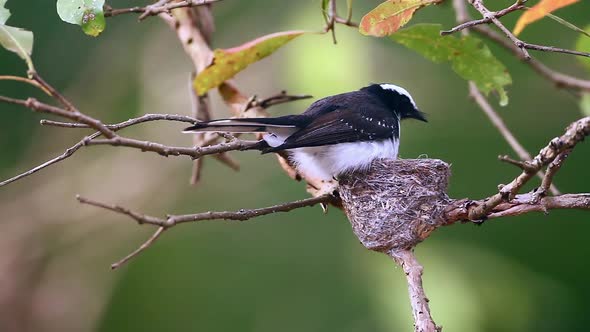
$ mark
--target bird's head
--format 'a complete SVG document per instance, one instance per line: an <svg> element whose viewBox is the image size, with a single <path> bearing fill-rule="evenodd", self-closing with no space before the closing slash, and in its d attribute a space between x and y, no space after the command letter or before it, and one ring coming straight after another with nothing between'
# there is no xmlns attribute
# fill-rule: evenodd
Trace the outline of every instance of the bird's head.
<svg viewBox="0 0 590 332"><path fill-rule="evenodd" d="M381 84L373 84L361 89L370 93L376 96L381 100L401 119L411 118L426 122L427 120L424 113L419 110L409 92L405 89L399 86L392 84L383 83Z"/></svg>

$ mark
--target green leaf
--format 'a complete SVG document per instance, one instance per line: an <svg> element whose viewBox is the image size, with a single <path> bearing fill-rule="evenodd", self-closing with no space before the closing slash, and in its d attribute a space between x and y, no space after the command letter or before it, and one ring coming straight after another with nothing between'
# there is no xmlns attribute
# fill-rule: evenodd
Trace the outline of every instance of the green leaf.
<svg viewBox="0 0 590 332"><path fill-rule="evenodd" d="M7 0L0 0L0 24L5 24L7 20L10 16L10 12L5 6Z"/></svg>
<svg viewBox="0 0 590 332"><path fill-rule="evenodd" d="M360 34L381 37L393 34L410 21L416 11L425 6L441 2L443 0L389 0L382 3L364 16L361 20L359 26Z"/></svg>
<svg viewBox="0 0 590 332"><path fill-rule="evenodd" d="M576 43L576 50L584 52L590 52L590 38L589 38L584 35L580 35ZM576 57L589 71L590 69L590 59L586 57ZM590 32L590 25L587 25L584 30L587 32Z"/></svg>
<svg viewBox="0 0 590 332"><path fill-rule="evenodd" d="M56 4L58 14L63 21L81 26L83 31L88 35L96 37L105 29L106 23L103 10L105 0L58 0Z"/></svg>
<svg viewBox="0 0 590 332"><path fill-rule="evenodd" d="M99 35L105 28L106 24L106 21L103 12L97 14L89 12L83 17L83 23L81 26L83 31L88 35L95 37Z"/></svg>
<svg viewBox="0 0 590 332"><path fill-rule="evenodd" d="M33 64L30 55L32 54L33 44L33 33L26 30L5 25L6 22L10 16L10 11L4 7L6 0L0 0L0 44L6 49L15 53L25 60L29 69L30 70L34 70Z"/></svg>
<svg viewBox="0 0 590 332"><path fill-rule="evenodd" d="M194 81L194 87L198 95L203 95L209 90L218 86L238 73L249 65L271 54L288 42L304 33L304 31L285 31L264 36L234 48L228 49L216 49L214 52L214 57L211 65L198 74Z"/></svg>
<svg viewBox="0 0 590 332"><path fill-rule="evenodd" d="M441 37L440 33L442 26L438 24L420 24L399 31L389 38L419 53L428 59L436 63L451 62L452 68L462 78L473 81L481 91L488 95L492 90L500 95L500 105L505 106L509 101L504 87L512 82L511 77L506 68L500 61L496 59L485 44L477 38L470 36L459 38L452 36Z"/></svg>
<svg viewBox="0 0 590 332"><path fill-rule="evenodd" d="M583 115L588 116L590 116L590 93L583 93L580 102L580 107Z"/></svg>

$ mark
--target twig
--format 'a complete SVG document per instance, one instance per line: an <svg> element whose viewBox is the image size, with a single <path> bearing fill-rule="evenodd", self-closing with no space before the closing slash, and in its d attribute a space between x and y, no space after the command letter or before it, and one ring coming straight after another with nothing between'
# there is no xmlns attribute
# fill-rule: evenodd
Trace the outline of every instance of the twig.
<svg viewBox="0 0 590 332"><path fill-rule="evenodd" d="M352 27L358 27L359 24L351 21L351 17L352 13L349 12L346 19L341 17L337 13L336 4L336 0L328 0L327 11L323 12L326 23L324 30L325 33L330 32L332 33L333 44L337 44L336 36L335 31L335 27L336 23L341 24Z"/></svg>
<svg viewBox="0 0 590 332"><path fill-rule="evenodd" d="M36 112L52 114L66 118L76 122L81 122L98 131L106 137L113 138L117 135L113 131L106 127L103 123L98 120L79 112L75 107L71 109L64 109L43 103L34 98L28 98L27 100L10 98L8 97L0 96L0 102L10 103L24 106ZM48 89L55 98L56 95Z"/></svg>
<svg viewBox="0 0 590 332"><path fill-rule="evenodd" d="M18 76L6 75L0 75L0 80L6 80L17 81L29 84L35 87L40 89L45 93L50 96L51 96L51 92L49 91L43 86L36 81L32 79Z"/></svg>
<svg viewBox="0 0 590 332"><path fill-rule="evenodd" d="M112 124L104 125L108 128L115 131L134 125L146 122L157 121L174 121L188 123L194 123L198 122L193 118L188 116L173 114L146 114L140 117L134 118L116 124ZM69 128L92 128L86 124L80 123L62 122L50 120L42 119L39 124L43 125L60 127Z"/></svg>
<svg viewBox="0 0 590 332"><path fill-rule="evenodd" d="M546 46L528 43L523 41L518 38L507 28L503 25L497 17L499 12L492 12L485 7L482 0L468 0L476 10L482 14L484 21L489 21L484 23L488 23L490 22L497 26L512 42L522 53L523 59L529 61L531 57L527 50L535 50L540 51L561 53L575 55L579 56L590 57L590 53L566 49L550 46ZM522 3L518 1L512 6L517 6ZM476 24L470 26L473 27L478 25Z"/></svg>
<svg viewBox="0 0 590 332"><path fill-rule="evenodd" d="M553 178L562 165L565 160L569 156L570 150L566 150L560 154L551 162L547 168L547 171L545 175L542 179L541 186L537 190L535 195L537 200L541 197L545 196L547 191L552 187L553 183Z"/></svg>
<svg viewBox="0 0 590 332"><path fill-rule="evenodd" d="M429 306L429 301L424 291L422 280L423 268L417 260L412 250L391 250L386 253L404 270L408 286L408 290L414 319L414 330L417 332L440 332L443 328L436 325L432 317Z"/></svg>
<svg viewBox="0 0 590 332"><path fill-rule="evenodd" d="M516 138L508 128L502 119L489 103L474 83L470 81L469 84L469 89L470 95L477 103L500 133L505 139L512 149L515 151L522 161L528 161L532 159L531 155L526 150L518 141ZM518 166L525 171L538 171L537 174L542 180L545 175L543 171L535 170L528 167L529 165L525 163L519 163L507 158L500 158L501 160L509 162ZM560 194L559 190L552 184L551 190L554 195Z"/></svg>
<svg viewBox="0 0 590 332"><path fill-rule="evenodd" d="M531 58L528 52L524 42L519 39L507 28L503 25L495 15L495 13L493 13L486 8L481 0L468 0L476 10L480 12L484 18L484 19L488 19L502 31L514 44L514 45L520 49L522 53L525 60L529 60Z"/></svg>
<svg viewBox="0 0 590 332"><path fill-rule="evenodd" d="M548 46L533 44L525 42L523 42L523 47L527 49L540 51L549 52L561 53L580 56L585 57L590 57L590 53L573 50L556 47L552 46Z"/></svg>
<svg viewBox="0 0 590 332"><path fill-rule="evenodd" d="M39 84L41 88L49 93L49 95L53 97L65 107L65 109L71 112L77 112L79 113L76 107L64 96L52 86L43 79L38 73L34 71L28 73L32 80Z"/></svg>
<svg viewBox="0 0 590 332"><path fill-rule="evenodd" d="M161 226L156 230L150 238L149 238L134 251L129 254L115 263L111 264L111 269L116 269L120 267L139 254L154 244L154 243L167 228Z"/></svg>
<svg viewBox="0 0 590 332"><path fill-rule="evenodd" d="M359 28L359 23L354 22L350 21L350 19L349 18L345 19L338 16L335 19L335 23L337 23L341 24L351 27Z"/></svg>
<svg viewBox="0 0 590 332"><path fill-rule="evenodd" d="M247 209L242 209L238 211L234 211L206 212L194 214L180 215L170 215L165 218L160 218L147 215L136 212L122 206L109 204L93 200L77 195L76 198L81 203L105 209L128 216L140 224L151 224L159 227L157 231L145 242L136 250L121 260L110 266L114 269L119 267L152 245L163 232L167 229L182 223L203 221L206 220L221 220L244 221L253 218L274 213L285 212L304 207L311 206L321 203L329 203L335 200L333 196L327 195L294 201L263 208Z"/></svg>
<svg viewBox="0 0 590 332"><path fill-rule="evenodd" d="M147 6L143 7L136 7L117 9L107 8L104 12L104 17L111 17L119 15L124 14L134 13L141 14L139 18L137 18L141 21L149 16L155 16L162 13L168 13L174 9L188 7L193 7L211 4L221 0L185 0L177 2L172 2L169 0L165 1L160 1L152 5Z"/></svg>
<svg viewBox="0 0 590 332"><path fill-rule="evenodd" d="M49 166L68 158L72 155L79 149L84 146L84 142L86 138L67 149L63 154L62 154L39 165L25 172L8 179L0 182L0 187L4 186L25 177L33 174ZM95 133L87 137L89 139L93 139L99 136L101 133Z"/></svg>
<svg viewBox="0 0 590 332"><path fill-rule="evenodd" d="M284 90L279 93L275 95L266 98L262 100L259 100L255 97L247 104L246 109L247 110L253 107L260 107L264 109L277 105L284 103L296 101L305 99L314 98L310 95L290 95L286 93L288 92Z"/></svg>
<svg viewBox="0 0 590 332"><path fill-rule="evenodd" d="M515 160L506 155L501 155L497 158L501 161L508 163L517 167L523 170L523 171L534 172L534 167L532 166L526 161Z"/></svg>
<svg viewBox="0 0 590 332"><path fill-rule="evenodd" d="M0 182L0 187L8 184L35 173L45 168L70 157L78 150L92 140L100 136L101 132L96 132L86 137L68 149L62 154L43 163L25 172L4 181ZM130 126L150 121L156 121L160 120L175 121L191 123L196 122L193 118L179 115L161 114L146 114L146 115L119 123L105 126L114 131L117 131ZM91 128L87 124L77 123L62 122L47 120L42 120L39 122L43 125L56 126L66 128ZM0 100L4 98L0 96Z"/></svg>
<svg viewBox="0 0 590 332"><path fill-rule="evenodd" d="M492 17L499 18L512 12L526 8L523 4L517 2L512 5L499 11L495 12L490 16L482 19L467 21L467 18L460 20L465 22L460 24L449 30L439 32L442 36L454 33L460 31L464 29L471 28L477 25L488 24L492 22ZM467 15L464 16L467 17Z"/></svg>
<svg viewBox="0 0 590 332"><path fill-rule="evenodd" d="M331 31L333 42L335 44L337 44L335 26L336 19L337 15L336 4L336 0L329 0L328 5L328 22L326 28L326 32Z"/></svg>
<svg viewBox="0 0 590 332"><path fill-rule="evenodd" d="M155 142L134 139L120 136L109 139L104 139L86 140L85 142L87 146L99 145L123 146L138 149L144 152L154 152L165 157L172 156L188 156L194 159L207 155L217 154L219 153L231 151L244 151L255 147L260 142L258 141L235 140L231 142L208 146L182 147L169 146Z"/></svg>

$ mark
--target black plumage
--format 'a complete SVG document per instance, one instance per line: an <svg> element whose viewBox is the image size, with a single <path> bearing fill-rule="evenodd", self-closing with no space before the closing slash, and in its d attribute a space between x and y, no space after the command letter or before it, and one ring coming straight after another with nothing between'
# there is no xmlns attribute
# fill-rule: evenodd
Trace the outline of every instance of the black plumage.
<svg viewBox="0 0 590 332"><path fill-rule="evenodd" d="M391 85L381 84L373 84L360 90L327 97L314 102L305 112L299 115L291 115L273 118L246 118L218 120L198 123L191 127L185 129L185 132L204 131L263 132L273 132L273 129L289 133L278 146L271 146L262 142L257 148L265 153L304 147L312 147L362 141L376 141L388 139L398 139L400 130L400 120L406 118L413 118L426 121L425 117L416 107L412 99L406 91L398 87L390 89L383 87Z"/></svg>

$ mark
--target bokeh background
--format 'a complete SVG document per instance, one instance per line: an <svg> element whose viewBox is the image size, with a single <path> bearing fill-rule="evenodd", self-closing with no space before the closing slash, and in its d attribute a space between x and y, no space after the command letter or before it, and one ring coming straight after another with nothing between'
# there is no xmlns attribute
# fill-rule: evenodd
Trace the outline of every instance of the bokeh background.
<svg viewBox="0 0 590 332"><path fill-rule="evenodd" d="M239 173L206 158L203 181L196 187L188 186L191 160L111 147L88 147L66 161L0 189L0 331L285 331L410 331L412 322L403 273L384 255L365 250L355 238L343 213L333 208L324 216L318 206L243 222L212 221L180 226L166 233L157 244L118 271L111 271L108 265L137 247L153 230L120 215L76 203L75 194L117 203L155 215L260 207L306 197L304 185L286 178L273 157L252 152L231 154L243 165ZM490 221L481 226L457 225L438 230L416 250L425 268L425 285L436 321L448 331L583 331L589 327L590 214L573 211L554 211ZM497 154L514 154L467 94L467 84L446 65L435 65L390 40L365 37L352 28L337 26L338 45L333 45L329 35L304 35L238 75L236 81L245 93L268 97L282 89L321 97L355 89L372 82L392 82L406 87L429 117L430 123L403 123L401 157L425 156L442 159L452 164L451 197L485 197L519 173L516 168L496 161ZM34 61L39 72L87 113L109 123L148 113L189 113L188 81L191 64L170 29L156 17L138 23L134 14L107 19L107 30L97 39L84 36L79 27L61 22L56 13L54 1L9 0L7 5L12 11L11 25L24 27L35 32ZM492 51L509 67L514 83L509 89L510 105L496 108L528 150L534 154L568 124L581 116L575 96L552 86L512 56L490 43ZM319 1L227 0L213 6L217 28L213 42L215 47L231 47L268 33L291 29L320 30L323 25ZM8 178L63 152L89 131L39 126L43 116L5 103L0 106L0 177ZM555 182L563 192L589 192L590 144L580 144L559 173ZM529 41L572 48L578 35L552 21L542 21L527 28L522 36ZM190 145L190 137L179 134L183 124L151 123L125 130L126 135L167 143ZM590 78L573 56L532 53L558 70ZM438 22L452 28L454 15L448 3L420 11L413 22ZM590 3L585 1L557 12L581 27L589 22ZM1 51L0 74L24 75L25 65L14 54ZM42 96L31 87L13 82L0 82L0 94L15 97ZM270 109L276 115L302 112L311 101L301 101ZM355 1L356 21L379 1ZM230 114L214 95L214 113L217 118ZM118 8L146 3L121 0L108 3ZM493 8L504 8L509 1L494 1ZM517 14L502 19L512 27Z"/></svg>

